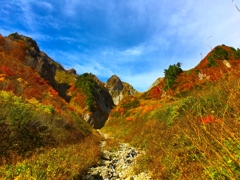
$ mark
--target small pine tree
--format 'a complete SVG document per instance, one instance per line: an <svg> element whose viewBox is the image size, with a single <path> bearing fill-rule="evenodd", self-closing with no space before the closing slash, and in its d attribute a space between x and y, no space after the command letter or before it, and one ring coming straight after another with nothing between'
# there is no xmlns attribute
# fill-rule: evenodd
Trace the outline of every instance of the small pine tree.
<svg viewBox="0 0 240 180"><path fill-rule="evenodd" d="M172 65L170 65L168 69L164 69L165 79L165 83L164 90L167 90L171 88L174 83L175 85L175 82L177 78L177 77L183 70L181 68L181 63L177 62L179 63Z"/></svg>

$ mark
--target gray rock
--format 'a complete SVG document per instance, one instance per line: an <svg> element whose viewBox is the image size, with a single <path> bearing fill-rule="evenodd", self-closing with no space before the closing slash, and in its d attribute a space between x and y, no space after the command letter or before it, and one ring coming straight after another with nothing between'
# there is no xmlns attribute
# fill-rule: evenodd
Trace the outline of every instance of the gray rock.
<svg viewBox="0 0 240 180"><path fill-rule="evenodd" d="M132 172L133 167L136 163L136 157L141 154L144 154L144 152L140 151L133 147L130 147L129 144L123 143L119 144L120 149L119 150L114 152L110 152L105 150L104 149L106 145L107 144L103 143L101 145L102 151L102 159L101 166L99 166L94 168L90 168L88 172L89 175L92 176L92 180L102 179L109 180L117 180L117 179L121 180L125 179L132 180L151 180L151 177L148 176L148 174L143 172L137 175L133 175ZM88 175L88 179L90 179Z"/></svg>

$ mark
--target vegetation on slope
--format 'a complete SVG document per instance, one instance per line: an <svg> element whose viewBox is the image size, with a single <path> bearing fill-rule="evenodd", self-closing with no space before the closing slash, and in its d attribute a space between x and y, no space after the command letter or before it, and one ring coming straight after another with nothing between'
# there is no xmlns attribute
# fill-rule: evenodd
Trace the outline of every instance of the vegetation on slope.
<svg viewBox="0 0 240 180"><path fill-rule="evenodd" d="M176 63L178 64L170 65L169 68L164 70L165 78L165 83L164 90L166 90L170 89L173 85L174 83L175 85L177 77L183 70L181 68L181 63Z"/></svg>
<svg viewBox="0 0 240 180"><path fill-rule="evenodd" d="M31 39L14 34L7 38L0 35L0 128L1 132L0 141L0 179L59 179L78 178L79 175L95 164L100 156L99 135L81 118L81 114L75 111L71 105L60 95L66 93L71 84L75 82L75 76L72 76L59 68L57 69L55 79L52 74L48 74L49 70L54 73L53 66L54 62L49 58L44 59L47 56L40 52L35 42ZM40 54L45 62L36 62L39 60L34 58ZM50 67L44 67L49 63ZM40 64L40 69L37 65Z"/></svg>
<svg viewBox="0 0 240 180"><path fill-rule="evenodd" d="M174 86L174 90L169 90L165 96L159 93L161 98L150 97L146 98L146 94L142 96L136 106L127 105L137 100L129 99L120 103L111 113L111 115L102 131L109 133L122 140L130 143L135 146L139 146L146 150L146 155L141 157L136 171L149 170L154 179L239 179L240 177L240 111L240 102L239 59L233 59L234 55L229 56L229 61L231 64L231 69L222 63L223 60L216 60L218 67L212 67L207 66L208 61L207 58L213 53L211 53L195 68L181 73L176 79ZM199 73L206 74L203 79L199 78ZM222 46L230 52L232 50L227 47ZM153 92L154 88L149 91Z"/></svg>
<svg viewBox="0 0 240 180"><path fill-rule="evenodd" d="M240 142L238 137L240 137L240 122L239 101L240 91L239 87L240 81L232 78L230 83L224 81L224 85L221 81L210 87L206 87L205 91L197 91L186 97L179 98L169 101L164 100L158 101L150 101L142 100L140 106L123 110L121 106L113 111L111 117L103 129L105 132L112 133L116 137L146 150L146 156L142 157L139 169L144 167L150 171L155 179L181 179L185 178L192 179L223 179L225 178L236 179L240 177L240 153Z"/></svg>
<svg viewBox="0 0 240 180"><path fill-rule="evenodd" d="M54 179L74 177L78 175L89 167L96 163L100 155L100 150L98 146L100 139L91 131L89 126L76 114L61 115L57 113L54 113L54 107L49 105L44 105L33 98L25 102L21 97L18 97L11 93L2 90L0 93L0 123L1 135L0 139L1 143L0 152L0 177L10 179L14 178L27 179L35 178L39 179L56 178ZM88 155L86 157L86 150Z"/></svg>
<svg viewBox="0 0 240 180"><path fill-rule="evenodd" d="M240 179L240 173L240 118L239 103L240 91L239 70L240 50L223 45L215 48L193 69L184 72L180 67L180 63L170 66L165 71L165 79L149 91L138 97L128 96L111 112L111 116L103 130L120 139L146 150L146 154L141 157L136 171L149 170L154 179ZM40 51L35 41L30 38L22 37L15 33L7 38L0 36L0 128L1 132L0 143L0 179L78 179L80 174L96 163L100 155L99 138L93 129L81 118L86 109L97 110L94 115L99 118L99 115L104 116L104 123L113 104L101 83L91 74L84 74L78 77L68 72ZM46 57L41 61L37 61L37 57Z"/></svg>

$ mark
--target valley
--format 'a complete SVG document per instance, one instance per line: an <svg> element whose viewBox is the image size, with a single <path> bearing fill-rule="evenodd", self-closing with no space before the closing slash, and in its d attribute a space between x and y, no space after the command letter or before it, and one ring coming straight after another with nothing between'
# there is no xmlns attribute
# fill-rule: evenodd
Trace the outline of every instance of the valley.
<svg viewBox="0 0 240 180"><path fill-rule="evenodd" d="M0 36L0 128L1 132L0 141L0 179L132 179L136 180L151 179L240 179L240 173L240 50L226 45L220 45L214 48L201 60L197 66L187 70L181 70L181 63L170 65L165 71L165 77L158 78L146 92L140 93L130 84L122 81L117 75L113 75L105 83L100 81L94 74L88 73L78 75L74 69L67 70L39 49L37 42L30 38L17 33L13 33L6 37Z"/></svg>

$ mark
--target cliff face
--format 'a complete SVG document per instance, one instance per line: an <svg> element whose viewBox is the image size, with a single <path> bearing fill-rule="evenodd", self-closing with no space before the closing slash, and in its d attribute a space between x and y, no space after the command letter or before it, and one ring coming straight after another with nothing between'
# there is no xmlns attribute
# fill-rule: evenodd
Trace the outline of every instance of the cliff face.
<svg viewBox="0 0 240 180"><path fill-rule="evenodd" d="M77 78L76 87L81 89L85 94L86 95L86 99L87 111L84 112L84 116L83 116L85 120L86 121L91 124L94 128L99 129L103 127L105 123L106 119L107 120L111 110L114 106L114 104L111 96L108 91L104 86L104 83L99 80L95 75L86 73L81 75Z"/></svg>
<svg viewBox="0 0 240 180"><path fill-rule="evenodd" d="M52 59L45 53L40 50L35 40L29 37L24 36L17 33L13 33L6 38L11 39L9 40L20 42L24 44L25 52L25 56L22 62L25 66L29 66L40 75L40 77L47 81L49 85L53 87L57 92L59 96L72 106L71 109L79 113L79 115L93 127L98 129L104 126L105 122L108 118L110 111L114 105L112 98L108 91L104 86L104 83L100 81L97 77L91 74L86 75L78 76L75 69L65 70L60 64L56 62ZM82 83L86 83L90 84L89 89L86 89L86 86L81 86L75 88L74 92L75 93L71 92L74 86L77 86ZM87 101L79 105L79 99ZM76 84L78 81L78 85ZM91 104L89 107L89 103Z"/></svg>
<svg viewBox="0 0 240 180"><path fill-rule="evenodd" d="M107 80L105 86L108 90L112 97L114 104L117 105L123 98L127 96L132 95L134 96L138 94L138 92L129 84L125 82L122 82L118 76L114 75Z"/></svg>
<svg viewBox="0 0 240 180"><path fill-rule="evenodd" d="M54 78L57 68L63 70L64 68L59 64L54 61L54 60L47 56L47 54L41 51L40 50L36 42L36 41L29 37L24 36L17 33L12 33L14 34L11 34L7 37L15 41L21 41L25 43L26 55L24 62L23 61L24 64L36 69L40 76L47 81L53 86L56 86L56 82Z"/></svg>

